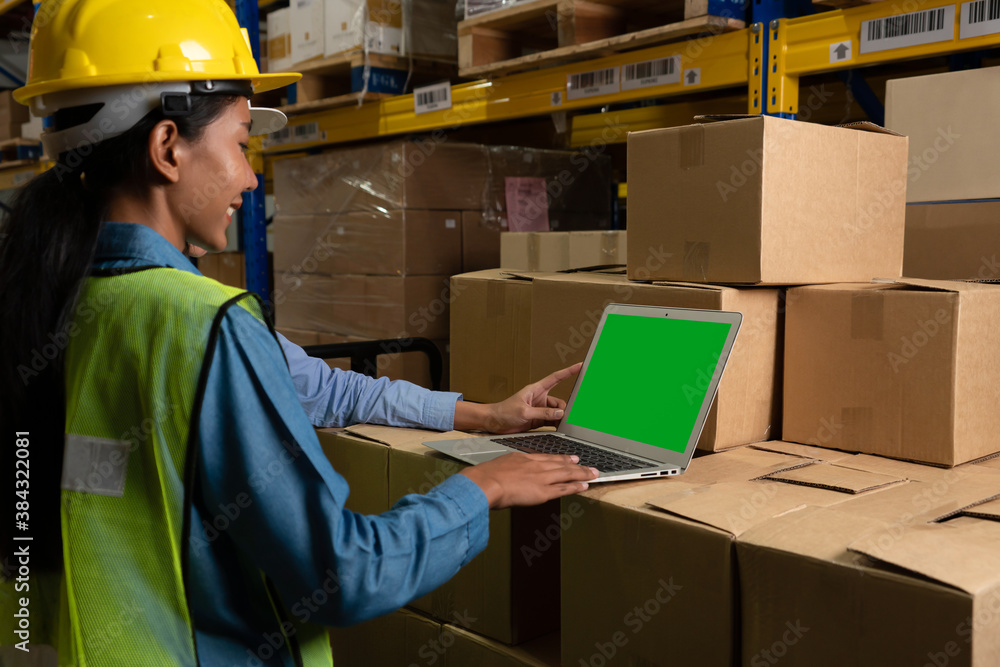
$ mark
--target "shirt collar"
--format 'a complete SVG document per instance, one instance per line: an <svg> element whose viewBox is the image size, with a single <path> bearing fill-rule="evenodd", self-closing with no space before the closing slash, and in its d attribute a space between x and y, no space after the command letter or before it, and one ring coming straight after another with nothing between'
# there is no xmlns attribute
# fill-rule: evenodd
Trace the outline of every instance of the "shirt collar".
<svg viewBox="0 0 1000 667"><path fill-rule="evenodd" d="M148 265L174 268L201 275L190 260L161 235L150 227L137 223L105 222L100 230L94 263L103 265L124 262L134 265Z"/></svg>

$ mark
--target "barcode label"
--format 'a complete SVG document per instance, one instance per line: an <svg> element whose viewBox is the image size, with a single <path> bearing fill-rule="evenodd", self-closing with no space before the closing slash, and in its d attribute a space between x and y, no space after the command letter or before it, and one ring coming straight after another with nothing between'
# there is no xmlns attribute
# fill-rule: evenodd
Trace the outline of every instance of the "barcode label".
<svg viewBox="0 0 1000 667"><path fill-rule="evenodd" d="M299 144L315 142L320 141L320 134L318 122L313 122L300 125L291 126L292 136L290 143Z"/></svg>
<svg viewBox="0 0 1000 667"><path fill-rule="evenodd" d="M621 86L622 90L631 90L640 88L679 83L681 79L681 68L680 55L665 58L628 64L622 67L622 79Z"/></svg>
<svg viewBox="0 0 1000 667"><path fill-rule="evenodd" d="M12 180L14 185L19 187L23 185L30 181L35 175L34 169L30 171L23 171L14 175Z"/></svg>
<svg viewBox="0 0 1000 667"><path fill-rule="evenodd" d="M572 100L615 93L619 92L619 77L620 69L616 67L567 75L567 99Z"/></svg>
<svg viewBox="0 0 1000 667"><path fill-rule="evenodd" d="M273 147L284 145L289 143L291 139L291 130L288 126L279 131L269 134L263 141L263 148L266 149Z"/></svg>
<svg viewBox="0 0 1000 667"><path fill-rule="evenodd" d="M955 5L864 21L861 25L860 52L863 54L952 40L954 35Z"/></svg>
<svg viewBox="0 0 1000 667"><path fill-rule="evenodd" d="M969 2L961 4L960 37L962 39L1000 33L1000 0L977 0L973 2Z"/></svg>
<svg viewBox="0 0 1000 667"><path fill-rule="evenodd" d="M414 89L414 112L418 114L447 109L452 107L450 83L446 81L428 86Z"/></svg>

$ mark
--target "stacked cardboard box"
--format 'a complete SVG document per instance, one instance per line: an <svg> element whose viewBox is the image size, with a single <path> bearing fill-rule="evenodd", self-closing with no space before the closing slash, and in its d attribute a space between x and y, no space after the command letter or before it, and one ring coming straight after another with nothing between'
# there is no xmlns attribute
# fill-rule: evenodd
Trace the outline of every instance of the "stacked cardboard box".
<svg viewBox="0 0 1000 667"><path fill-rule="evenodd" d="M435 340L446 354L450 305L454 298L448 278L465 270L499 266L500 230L512 216L524 216L524 208L512 193L527 180L544 195L534 213L569 224L608 226L611 206L604 195L610 187L610 171L606 157L580 162L578 153L452 143L395 142L279 161L275 166L276 218L273 227L275 255L275 300L278 326L301 337L303 332L370 339L422 337Z"/></svg>
<svg viewBox="0 0 1000 667"><path fill-rule="evenodd" d="M515 647L510 647L470 631L466 626L474 618L469 615L458 615L448 624L409 609L403 609L388 616L373 620L353 628L333 630L331 639L335 664L339 667L368 667L372 665L435 665L439 667L464 667L472 665L483 665L489 667L543 667L556 664L558 657L558 637L555 633Z"/></svg>
<svg viewBox="0 0 1000 667"><path fill-rule="evenodd" d="M558 535L561 518L558 500L541 506L491 512L488 547L440 588L410 604L415 609L448 624L462 617L465 629L506 644L518 644L547 635L557 629L559 622L559 552ZM447 458L421 444L427 441L462 437L467 434L453 432L445 433L365 425L349 427L346 431L327 429L318 432L324 450L336 470L347 479L352 491L347 503L349 509L366 513L384 513L405 495L426 492L463 468L463 464Z"/></svg>
<svg viewBox="0 0 1000 667"><path fill-rule="evenodd" d="M203 275L229 286L246 289L245 266L244 254L239 252L208 253L197 260L197 267Z"/></svg>
<svg viewBox="0 0 1000 667"><path fill-rule="evenodd" d="M14 101L10 91L0 92L0 141L15 139L22 137L22 126L31 120L28 107Z"/></svg>
<svg viewBox="0 0 1000 667"><path fill-rule="evenodd" d="M904 276L937 279L1000 280L1000 269L993 251L1000 236L1000 204L994 200L1000 198L1000 171L993 156L1000 147L1000 138L992 111L1000 101L1000 67L980 69L892 80L887 83L886 116L887 126L909 137L908 180Z"/></svg>
<svg viewBox="0 0 1000 667"><path fill-rule="evenodd" d="M403 3L390 0L295 0L289 7L272 11L267 14L267 40L268 72L288 71L301 64L335 56L362 52L455 61L457 57L457 24L453 4L445 0L409 0Z"/></svg>
<svg viewBox="0 0 1000 667"><path fill-rule="evenodd" d="M501 234L501 253L500 266L506 269L529 271L547 271L551 272L601 266L624 265L626 261L626 231L532 232L508 232Z"/></svg>

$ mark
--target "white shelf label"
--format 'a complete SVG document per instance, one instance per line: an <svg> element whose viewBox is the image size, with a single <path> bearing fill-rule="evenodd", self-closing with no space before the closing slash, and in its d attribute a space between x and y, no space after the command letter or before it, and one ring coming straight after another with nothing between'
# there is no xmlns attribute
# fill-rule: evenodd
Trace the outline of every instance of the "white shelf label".
<svg viewBox="0 0 1000 667"><path fill-rule="evenodd" d="M852 42L850 41L843 42L831 43L829 47L829 62L834 63L848 61L852 59Z"/></svg>
<svg viewBox="0 0 1000 667"><path fill-rule="evenodd" d="M691 68L684 71L684 85L686 86L697 85L701 83L701 75L700 68Z"/></svg>
<svg viewBox="0 0 1000 667"><path fill-rule="evenodd" d="M679 55L664 58L633 63L622 66L622 73L621 90L628 90L679 83L681 79L681 59Z"/></svg>
<svg viewBox="0 0 1000 667"><path fill-rule="evenodd" d="M30 171L23 171L14 175L12 180L14 185L18 187L23 185L30 181L35 175L34 169Z"/></svg>
<svg viewBox="0 0 1000 667"><path fill-rule="evenodd" d="M448 109L452 108L451 89L450 82L447 81L414 89L414 110L415 114L419 114Z"/></svg>
<svg viewBox="0 0 1000 667"><path fill-rule="evenodd" d="M555 91L551 93L551 106L561 106L563 102L563 91Z"/></svg>
<svg viewBox="0 0 1000 667"><path fill-rule="evenodd" d="M615 93L619 93L619 67L610 68L567 75L567 99L572 100Z"/></svg>
<svg viewBox="0 0 1000 667"><path fill-rule="evenodd" d="M960 28L960 38L963 39L1000 33L1000 0L977 0L973 2L966 2L961 5Z"/></svg>
<svg viewBox="0 0 1000 667"><path fill-rule="evenodd" d="M943 7L865 21L861 25L860 53L864 54L952 40L954 36L955 5Z"/></svg>

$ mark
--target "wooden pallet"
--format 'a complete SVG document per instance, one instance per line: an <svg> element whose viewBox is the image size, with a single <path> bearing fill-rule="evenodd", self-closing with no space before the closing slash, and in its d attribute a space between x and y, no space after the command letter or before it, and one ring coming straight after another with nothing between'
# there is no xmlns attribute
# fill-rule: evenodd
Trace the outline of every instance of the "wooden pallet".
<svg viewBox="0 0 1000 667"><path fill-rule="evenodd" d="M532 0L459 22L459 75L468 78L480 78L580 59L597 57L644 46L671 41L703 33L717 33L745 28L744 20L710 15L709 0Z"/></svg>
<svg viewBox="0 0 1000 667"><path fill-rule="evenodd" d="M415 85L454 78L457 66L453 62L416 58L412 59L382 54L363 54L359 50L299 64L294 70L302 73L303 77L296 86L297 102L278 107L287 114L302 114L365 102L391 96L393 92L380 92L380 86L370 84L369 91L363 91L352 73L368 64L371 77L391 76L398 81L404 81L409 78L409 90Z"/></svg>

